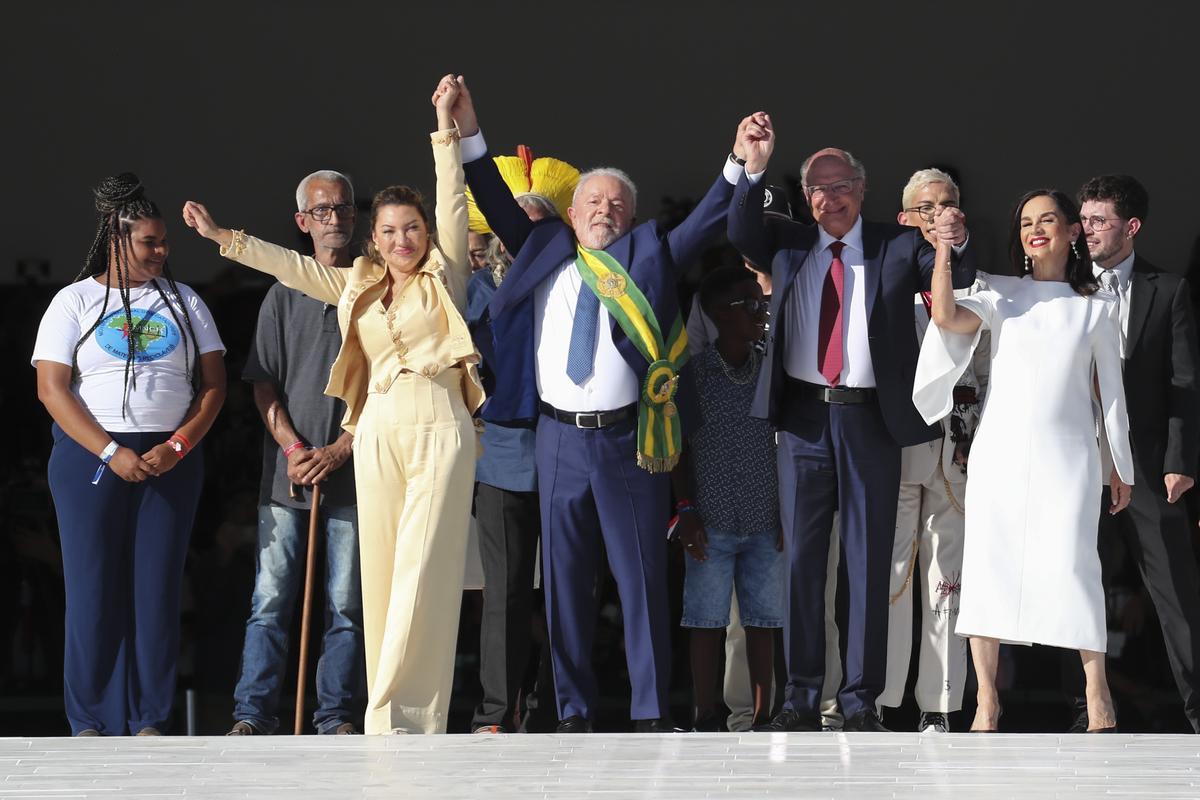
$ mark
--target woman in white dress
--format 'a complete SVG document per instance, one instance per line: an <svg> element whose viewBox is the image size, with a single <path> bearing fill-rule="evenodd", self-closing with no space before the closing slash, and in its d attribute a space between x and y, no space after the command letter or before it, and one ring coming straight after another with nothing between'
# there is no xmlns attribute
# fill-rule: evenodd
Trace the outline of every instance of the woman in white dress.
<svg viewBox="0 0 1200 800"><path fill-rule="evenodd" d="M914 403L930 423L949 412L952 388L978 341L980 328L991 330L991 381L971 455L971 476L966 495L966 526L957 634L969 637L979 685L973 730L996 731L1001 711L995 681L1000 642L1049 645L1079 650L1085 670L1090 731L1115 731L1116 721L1105 673L1106 628L1104 595L1096 543L1104 462L1114 501L1108 513L1116 513L1128 504L1133 476L1121 366L1117 307L1093 276L1076 204L1061 191L1037 190L1021 198L1013 215L1010 255L1023 277L990 277L986 289L955 302L950 274L950 246L941 243L932 281L932 322L922 346L914 389Z"/></svg>

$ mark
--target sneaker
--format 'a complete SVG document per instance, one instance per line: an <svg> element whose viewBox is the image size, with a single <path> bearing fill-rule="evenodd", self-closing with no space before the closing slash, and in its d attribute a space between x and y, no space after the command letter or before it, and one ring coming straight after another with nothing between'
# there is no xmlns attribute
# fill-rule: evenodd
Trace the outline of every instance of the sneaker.
<svg viewBox="0 0 1200 800"><path fill-rule="evenodd" d="M949 729L948 714L939 712L922 712L918 729L919 733L948 733Z"/></svg>
<svg viewBox="0 0 1200 800"><path fill-rule="evenodd" d="M353 722L346 721L338 725L334 731L334 735L360 735L361 732L359 731Z"/></svg>
<svg viewBox="0 0 1200 800"><path fill-rule="evenodd" d="M504 734L508 732L503 725L492 724L490 725L482 725L473 729L472 734Z"/></svg>
<svg viewBox="0 0 1200 800"><path fill-rule="evenodd" d="M244 720L236 722L229 732L225 736L239 736L256 735L260 733L252 724Z"/></svg>
<svg viewBox="0 0 1200 800"><path fill-rule="evenodd" d="M162 733L156 727L150 726L146 726L139 731L136 735L139 736L162 736Z"/></svg>
<svg viewBox="0 0 1200 800"><path fill-rule="evenodd" d="M97 737L101 736L98 730L91 728L80 730L80 732L75 736L82 737Z"/></svg>

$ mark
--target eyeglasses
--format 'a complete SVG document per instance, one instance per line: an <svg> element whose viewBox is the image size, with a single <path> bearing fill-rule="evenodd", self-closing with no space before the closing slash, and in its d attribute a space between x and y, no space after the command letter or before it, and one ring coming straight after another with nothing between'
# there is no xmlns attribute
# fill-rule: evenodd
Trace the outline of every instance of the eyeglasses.
<svg viewBox="0 0 1200 800"><path fill-rule="evenodd" d="M935 204L925 204L915 207L902 209L908 213L917 213L924 222L933 222L935 218L938 207L951 208L958 208L958 203L951 201Z"/></svg>
<svg viewBox="0 0 1200 800"><path fill-rule="evenodd" d="M313 219L319 222L326 222L331 218L334 213L343 218L350 216L354 216L356 212L354 205L349 203L343 203L334 205L319 205L302 211L301 213L311 215Z"/></svg>
<svg viewBox="0 0 1200 800"><path fill-rule="evenodd" d="M1113 227L1114 223L1124 220L1122 218L1116 217L1112 218L1108 218L1097 216L1081 217L1081 222L1084 227L1089 227L1094 231L1106 231Z"/></svg>
<svg viewBox="0 0 1200 800"><path fill-rule="evenodd" d="M742 306L746 312L751 315L769 314L769 302L765 300L751 299L742 299L733 301L728 304L730 307L737 306Z"/></svg>
<svg viewBox="0 0 1200 800"><path fill-rule="evenodd" d="M835 195L844 195L850 193L853 189L855 184L863 178L856 177L851 179L843 180L827 184L804 186L803 190L807 196L812 197L819 193L823 193Z"/></svg>

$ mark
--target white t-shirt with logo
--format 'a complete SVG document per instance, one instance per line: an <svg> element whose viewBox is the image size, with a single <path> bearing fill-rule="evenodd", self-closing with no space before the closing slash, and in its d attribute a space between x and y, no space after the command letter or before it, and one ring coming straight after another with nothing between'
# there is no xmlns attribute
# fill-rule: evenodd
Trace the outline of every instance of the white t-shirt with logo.
<svg viewBox="0 0 1200 800"><path fill-rule="evenodd" d="M129 290L133 325L128 324L118 288L112 287L105 307L106 287L90 277L60 289L42 318L31 361L35 367L41 359L78 367L79 378L71 389L104 430L111 432L171 432L180 424L194 397L187 373L188 361L194 374L199 369L183 314L164 279L157 282L170 300L174 316L152 282ZM225 350L207 306L188 286L177 283L201 354ZM135 359L131 369L128 402L122 415L129 336L136 337ZM101 323L87 336L75 356L76 344L102 315Z"/></svg>

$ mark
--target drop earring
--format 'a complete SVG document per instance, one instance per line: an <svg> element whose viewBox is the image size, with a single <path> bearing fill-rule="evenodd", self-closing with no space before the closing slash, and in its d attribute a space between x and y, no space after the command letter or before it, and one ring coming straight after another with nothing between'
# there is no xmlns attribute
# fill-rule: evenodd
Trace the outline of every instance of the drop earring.
<svg viewBox="0 0 1200 800"><path fill-rule="evenodd" d="M1031 257L1027 253L1024 257L1024 269L1026 273L1032 271L1032 261Z"/></svg>
<svg viewBox="0 0 1200 800"><path fill-rule="evenodd" d="M1080 260L1080 256L1077 245L1077 241L1072 241L1071 246L1072 251L1074 260Z"/></svg>

